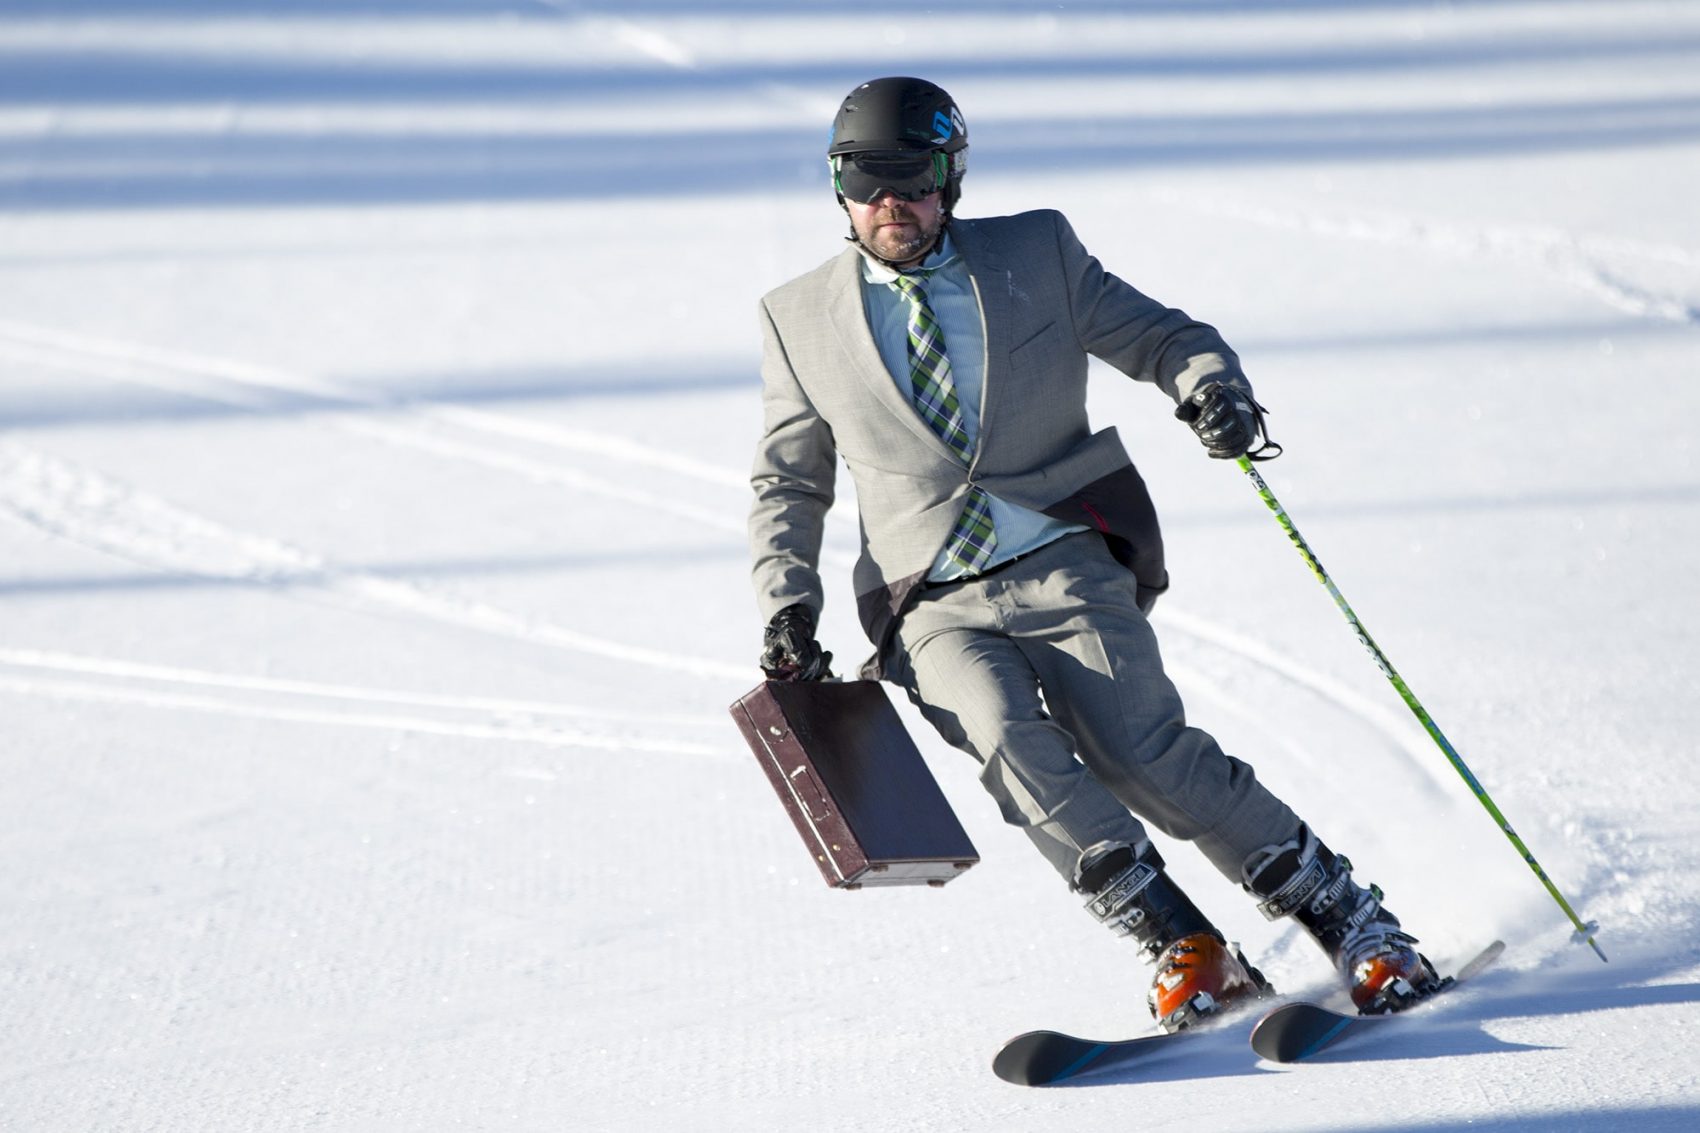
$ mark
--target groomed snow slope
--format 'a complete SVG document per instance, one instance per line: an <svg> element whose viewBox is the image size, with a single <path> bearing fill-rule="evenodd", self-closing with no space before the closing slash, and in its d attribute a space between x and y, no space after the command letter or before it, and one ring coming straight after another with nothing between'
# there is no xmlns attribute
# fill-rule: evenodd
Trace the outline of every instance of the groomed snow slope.
<svg viewBox="0 0 1700 1133"><path fill-rule="evenodd" d="M822 5L781 1L12 0L0 9L0 984L0 1127L9 1130L879 1130L1687 1129L1700 1126L1696 618L1693 560L1700 551L1700 3L1321 0ZM1060 207L1111 270L1222 328L1241 352L1287 453L1266 475L1366 623L1568 896L1601 926L1598 962L1394 696L1238 472L1207 460L1156 392L1100 372L1092 410L1132 447L1164 513L1175 586L1154 617L1192 712L1348 853L1439 959L1503 936L1510 950L1478 987L1369 1042L1290 1069L1257 1062L1234 1026L1142 1071L1039 1092L997 1082L988 1063L1003 1038L1035 1026L1122 1037L1145 1027L1142 966L1091 921L978 789L973 766L902 709L985 861L946 890L828 892L724 712L754 681L759 630L745 575L745 474L759 421L757 296L835 252L842 229L819 160L830 113L851 85L883 73L925 73L959 98L974 140L965 215ZM1287 993L1323 994L1331 975L1291 926L1269 923L1185 847L1163 846L1178 875ZM864 653L848 594L855 501L844 499L829 535L826 643L847 661Z"/></svg>

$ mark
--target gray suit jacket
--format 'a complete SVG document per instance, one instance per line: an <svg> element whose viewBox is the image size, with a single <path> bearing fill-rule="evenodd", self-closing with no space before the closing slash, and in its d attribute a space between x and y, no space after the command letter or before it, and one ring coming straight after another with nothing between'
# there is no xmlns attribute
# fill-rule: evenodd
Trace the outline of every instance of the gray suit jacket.
<svg viewBox="0 0 1700 1133"><path fill-rule="evenodd" d="M1144 485L1113 429L1092 432L1085 408L1088 355L1098 356L1132 378L1154 382L1178 402L1207 380L1247 387L1236 358L1214 329L1147 297L1100 267L1059 212L1037 211L1009 217L951 221L951 236L967 264L980 303L986 351L978 449L966 469L912 408L882 360L866 319L860 285L861 254L853 248L768 294L761 302L765 428L752 475L755 498L750 520L754 583L764 619L794 602L819 610L824 597L816 564L840 455L855 481L860 511L863 551L852 575L859 615L877 653L865 675L879 675L890 635L954 525L971 483L1002 499L1101 531L1118 559L1135 572L1146 609L1167 584L1157 520Z"/></svg>

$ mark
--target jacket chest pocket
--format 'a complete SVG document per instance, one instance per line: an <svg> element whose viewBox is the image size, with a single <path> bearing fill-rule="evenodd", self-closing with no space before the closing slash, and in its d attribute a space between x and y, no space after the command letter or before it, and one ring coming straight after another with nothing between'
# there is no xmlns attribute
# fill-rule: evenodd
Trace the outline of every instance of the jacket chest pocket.
<svg viewBox="0 0 1700 1133"><path fill-rule="evenodd" d="M1018 371L1036 365L1043 366L1046 360L1052 358L1062 339L1061 330L1055 320L1036 329L1016 328L1017 337L1009 352L1010 365Z"/></svg>

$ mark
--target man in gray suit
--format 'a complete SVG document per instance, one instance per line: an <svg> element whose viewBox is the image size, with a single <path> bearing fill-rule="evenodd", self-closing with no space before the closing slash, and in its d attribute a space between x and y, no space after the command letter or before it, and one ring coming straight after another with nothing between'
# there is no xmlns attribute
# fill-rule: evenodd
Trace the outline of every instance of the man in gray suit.
<svg viewBox="0 0 1700 1133"><path fill-rule="evenodd" d="M813 633L823 598L817 560L840 457L857 485L863 550L852 574L861 622L877 650L862 674L898 682L945 739L981 762L983 785L1104 924L1136 939L1156 967L1149 1006L1169 1030L1264 989L1263 979L1170 879L1141 822L1196 845L1223 874L1256 896L1266 917L1295 916L1340 967L1361 1010L1399 1010L1434 988L1436 977L1379 897L1241 762L1186 720L1145 615L1168 585L1157 518L1143 483L1113 429L1093 432L1084 407L1089 355L1165 392L1215 458L1271 454L1261 414L1237 358L1213 328L1154 301L1102 268L1056 211L977 220L954 217L967 157L967 127L950 96L925 80L889 77L858 86L839 108L829 153L837 195L851 222L850 248L763 298L765 429L753 468L753 580L767 625L762 666L775 679L825 679L830 660Z"/></svg>

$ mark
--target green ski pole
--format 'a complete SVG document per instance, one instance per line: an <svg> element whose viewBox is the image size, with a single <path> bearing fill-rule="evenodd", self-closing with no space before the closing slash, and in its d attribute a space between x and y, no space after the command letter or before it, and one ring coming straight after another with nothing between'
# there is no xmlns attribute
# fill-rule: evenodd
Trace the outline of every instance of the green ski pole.
<svg viewBox="0 0 1700 1133"><path fill-rule="evenodd" d="M1565 898L1455 749L1377 645L1248 457L1243 455L1237 459L1240 467L1251 479L1264 502L1272 512L1317 579L1324 585L1362 644L1460 776L1575 927L1573 941L1588 943L1603 962L1607 959L1593 936L1598 930L1597 922L1584 922Z"/></svg>

